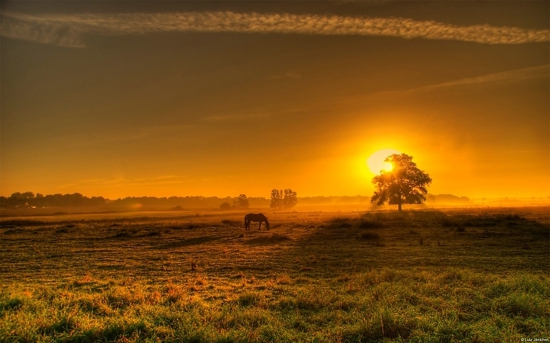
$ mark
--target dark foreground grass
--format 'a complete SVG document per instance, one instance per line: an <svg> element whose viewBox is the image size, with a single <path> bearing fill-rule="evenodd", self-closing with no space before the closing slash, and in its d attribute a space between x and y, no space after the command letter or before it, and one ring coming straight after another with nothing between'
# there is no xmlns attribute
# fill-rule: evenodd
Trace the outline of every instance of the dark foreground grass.
<svg viewBox="0 0 550 343"><path fill-rule="evenodd" d="M547 212L525 211L520 213L421 212L352 214L296 213L270 216L273 230L244 232L237 214L230 218L207 216L191 220L102 223L70 223L7 227L1 231L0 264L0 342L519 342L523 339L550 339L550 281L548 261L549 237Z"/></svg>
<svg viewBox="0 0 550 343"><path fill-rule="evenodd" d="M505 276L498 276L457 269L436 271L416 270L409 271L385 269L347 275L325 280L292 279L282 283L272 280L217 283L204 278L199 284L188 279L153 285L122 280L102 280L91 277L51 286L27 286L23 289L10 287L2 290L0 308L0 342L94 342L103 341L184 342L288 342L293 341L346 342L397 341L443 342L517 342L526 337L548 338L550 333L550 280L548 276L523 273Z"/></svg>

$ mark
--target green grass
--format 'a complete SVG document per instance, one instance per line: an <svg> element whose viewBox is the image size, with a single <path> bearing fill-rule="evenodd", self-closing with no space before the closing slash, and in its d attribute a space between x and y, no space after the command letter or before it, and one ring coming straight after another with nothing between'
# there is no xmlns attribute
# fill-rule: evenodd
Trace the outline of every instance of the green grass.
<svg viewBox="0 0 550 343"><path fill-rule="evenodd" d="M272 230L244 232L238 213L204 215L187 219L149 218L138 221L79 221L26 226L22 222L0 230L0 263L0 342L389 342L520 342L522 338L550 338L549 224L546 210L518 209L514 210L436 212L426 211L333 214L327 213L269 214Z"/></svg>

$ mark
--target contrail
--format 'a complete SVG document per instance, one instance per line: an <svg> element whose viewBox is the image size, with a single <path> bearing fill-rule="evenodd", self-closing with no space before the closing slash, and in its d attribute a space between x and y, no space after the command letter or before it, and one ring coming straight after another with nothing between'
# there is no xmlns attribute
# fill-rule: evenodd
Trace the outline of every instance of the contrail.
<svg viewBox="0 0 550 343"><path fill-rule="evenodd" d="M267 14L223 12L184 12L180 13L163 13L149 14L145 13L123 14L55 14L35 15L15 13L3 13L2 18L2 36L33 41L42 43L78 47L85 46L82 36L86 34L113 35L142 34L158 32L220 32L253 33L304 34L313 35L350 35L398 37L407 39L418 38L438 40L453 40L489 44L518 44L550 41L550 32L546 29L525 29L514 27L497 27L486 25L459 26L431 21L419 21L403 18L378 18L325 15Z"/></svg>

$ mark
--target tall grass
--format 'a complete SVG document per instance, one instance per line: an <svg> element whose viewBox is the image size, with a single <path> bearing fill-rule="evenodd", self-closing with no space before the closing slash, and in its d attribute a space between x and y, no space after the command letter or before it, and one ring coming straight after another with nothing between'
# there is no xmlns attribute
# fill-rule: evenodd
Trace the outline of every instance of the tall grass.
<svg viewBox="0 0 550 343"><path fill-rule="evenodd" d="M343 342L400 341L518 341L523 337L547 337L550 333L550 276L524 273L502 276L490 275L465 269L436 270L422 269L408 271L384 269L352 274L345 277L298 284L289 282L273 284L270 280L261 280L252 285L226 291L227 285L220 284L197 294L184 282L171 282L160 285L97 279L77 280L55 286L29 286L13 285L0 292L0 342L89 342L106 341L147 342L232 342L265 341L279 342L296 341Z"/></svg>

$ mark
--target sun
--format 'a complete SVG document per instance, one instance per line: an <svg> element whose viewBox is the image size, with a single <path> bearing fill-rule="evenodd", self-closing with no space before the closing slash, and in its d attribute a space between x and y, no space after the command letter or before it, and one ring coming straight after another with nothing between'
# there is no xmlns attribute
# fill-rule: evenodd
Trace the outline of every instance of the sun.
<svg viewBox="0 0 550 343"><path fill-rule="evenodd" d="M393 169L393 165L388 162L383 162L387 157L393 154L400 154L400 152L394 149L382 149L372 154L367 160L367 164L370 170L374 174L378 174L384 171L390 171Z"/></svg>

